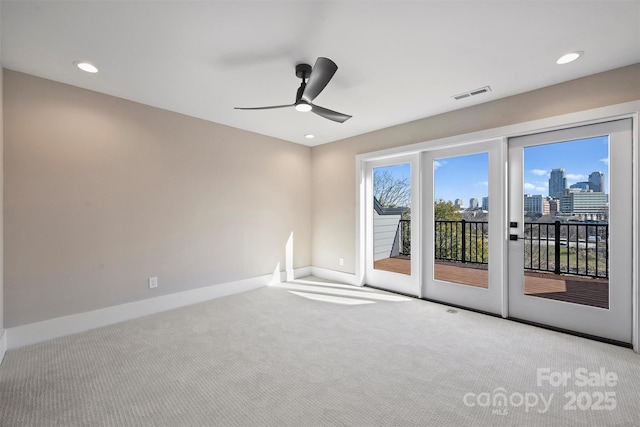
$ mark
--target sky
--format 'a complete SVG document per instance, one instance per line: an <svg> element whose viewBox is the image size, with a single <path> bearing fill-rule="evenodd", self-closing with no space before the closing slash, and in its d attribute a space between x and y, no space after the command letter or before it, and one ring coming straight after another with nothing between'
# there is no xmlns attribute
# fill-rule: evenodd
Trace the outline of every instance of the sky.
<svg viewBox="0 0 640 427"><path fill-rule="evenodd" d="M605 176L606 193L609 193L608 146L608 137L602 137L530 147L525 147L525 169L524 180L526 193L548 195L548 181L551 169L556 168L564 168L568 186L581 181L587 181L590 173L597 171L603 172Z"/></svg>
<svg viewBox="0 0 640 427"><path fill-rule="evenodd" d="M479 153L464 156L436 159L434 162L434 196L436 200L442 200L454 202L459 198L463 200L463 206L469 207L470 198L477 198L479 206L482 206L482 198L488 195L488 153Z"/></svg>
<svg viewBox="0 0 640 427"><path fill-rule="evenodd" d="M555 168L564 168L568 186L580 181L587 181L590 173L596 171L603 172L608 193L609 181L608 158L608 136L529 147L525 147L524 164L524 193L548 196L548 182L551 170ZM488 153L475 154L450 158L442 158L434 161L435 193L436 200L440 199L454 201L459 198L463 200L464 206L468 208L470 198L474 197L482 205L482 198L488 195ZM399 177L408 177L410 173L409 164L384 167Z"/></svg>

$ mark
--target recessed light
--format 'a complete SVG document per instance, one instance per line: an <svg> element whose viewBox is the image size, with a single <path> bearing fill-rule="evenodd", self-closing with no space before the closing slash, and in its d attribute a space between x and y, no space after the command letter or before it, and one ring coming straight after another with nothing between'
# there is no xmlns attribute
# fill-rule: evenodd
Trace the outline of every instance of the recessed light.
<svg viewBox="0 0 640 427"><path fill-rule="evenodd" d="M312 134L307 134L306 133L305 138L310 139L312 139L316 136Z"/></svg>
<svg viewBox="0 0 640 427"><path fill-rule="evenodd" d="M86 72L91 73L97 73L98 71L97 67L90 63L81 61L75 61L73 64L78 68Z"/></svg>
<svg viewBox="0 0 640 427"><path fill-rule="evenodd" d="M557 60L556 63L560 65L566 64L574 61L581 57L584 53L583 51L574 51L576 52L571 52L564 55Z"/></svg>

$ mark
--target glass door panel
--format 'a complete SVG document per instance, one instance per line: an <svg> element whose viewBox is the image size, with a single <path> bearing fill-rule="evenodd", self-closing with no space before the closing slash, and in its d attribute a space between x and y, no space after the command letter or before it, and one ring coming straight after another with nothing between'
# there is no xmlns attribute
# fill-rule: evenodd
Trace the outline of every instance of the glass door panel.
<svg viewBox="0 0 640 427"><path fill-rule="evenodd" d="M524 244L524 278L526 295L609 309L609 280L608 267L609 241L609 191L605 179L610 176L608 163L609 155L609 136L591 138L524 147L524 170L525 182L523 186Z"/></svg>
<svg viewBox="0 0 640 427"><path fill-rule="evenodd" d="M434 212L434 279L454 283L484 288L488 288L489 239L488 206L488 152L446 158L433 159L435 201L433 206Z"/></svg>
<svg viewBox="0 0 640 427"><path fill-rule="evenodd" d="M389 271L411 276L411 163L373 167L373 200L374 208L372 212L373 232L373 247L374 269Z"/></svg>

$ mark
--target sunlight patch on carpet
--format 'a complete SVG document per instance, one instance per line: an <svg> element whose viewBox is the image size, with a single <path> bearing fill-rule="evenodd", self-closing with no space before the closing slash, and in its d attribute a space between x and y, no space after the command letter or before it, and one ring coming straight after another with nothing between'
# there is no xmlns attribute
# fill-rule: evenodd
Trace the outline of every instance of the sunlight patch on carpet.
<svg viewBox="0 0 640 427"><path fill-rule="evenodd" d="M293 291L288 291L291 293L308 299L338 304L349 305L375 304L375 301L365 300L353 298L348 298L329 295L325 295L312 293Z"/></svg>
<svg viewBox="0 0 640 427"><path fill-rule="evenodd" d="M337 289L329 287L304 285L289 282L287 283L276 285L279 287L301 291L305 291L338 296L347 297L364 298L373 300L399 302L410 301L411 299L406 297L384 293L372 292L363 292L359 290L351 290Z"/></svg>

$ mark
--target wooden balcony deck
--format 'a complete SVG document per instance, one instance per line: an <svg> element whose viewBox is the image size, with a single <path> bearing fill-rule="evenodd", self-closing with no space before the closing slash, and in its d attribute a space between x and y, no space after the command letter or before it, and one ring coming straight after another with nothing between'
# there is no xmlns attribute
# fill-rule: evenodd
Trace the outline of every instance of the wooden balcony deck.
<svg viewBox="0 0 640 427"><path fill-rule="evenodd" d="M402 256L396 256L398 257L388 258L382 259L374 262L374 269L383 270L402 274L411 275L411 268L410 257Z"/></svg>
<svg viewBox="0 0 640 427"><path fill-rule="evenodd" d="M607 279L598 279L586 277L537 272L526 270L525 275L525 294L538 297L602 308L609 308L609 284ZM439 280L486 288L488 287L488 273L487 266L472 264L466 264L437 261L435 265L434 277ZM409 257L384 258L374 263L374 268L404 274L411 274Z"/></svg>

